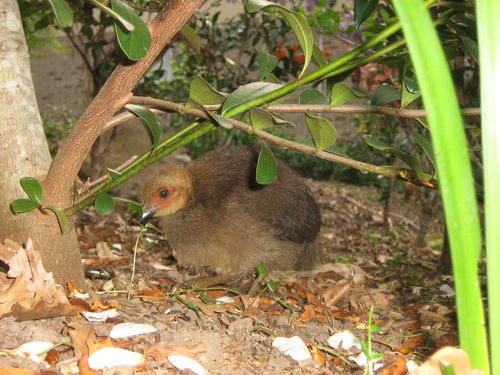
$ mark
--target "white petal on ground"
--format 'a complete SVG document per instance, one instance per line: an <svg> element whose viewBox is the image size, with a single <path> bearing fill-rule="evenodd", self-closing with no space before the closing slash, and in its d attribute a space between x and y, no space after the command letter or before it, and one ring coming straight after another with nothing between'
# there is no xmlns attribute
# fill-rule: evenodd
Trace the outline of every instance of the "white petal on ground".
<svg viewBox="0 0 500 375"><path fill-rule="evenodd" d="M45 357L45 353L39 357L38 354L46 351L54 345L53 343L49 342L36 341L32 341L27 343L23 344L16 348L9 351L9 355L16 355L28 358L34 362L38 363L43 361Z"/></svg>
<svg viewBox="0 0 500 375"><path fill-rule="evenodd" d="M351 353L358 353L361 349L361 345L359 339L354 336L350 331L342 331L331 336L327 341L330 347L336 350L341 350L348 351Z"/></svg>
<svg viewBox="0 0 500 375"><path fill-rule="evenodd" d="M118 366L130 366L137 367L141 365L145 360L145 358L142 354L133 352L119 348L109 347L98 350L91 355L90 355L88 360L89 364L89 367L95 370L101 370L110 368Z"/></svg>
<svg viewBox="0 0 500 375"><path fill-rule="evenodd" d="M312 359L311 353L301 338L297 336L294 336L289 338L283 337L278 337L273 340L272 346L276 348L286 355L297 361Z"/></svg>
<svg viewBox="0 0 500 375"><path fill-rule="evenodd" d="M106 310L98 312L82 311L81 313L88 321L93 322L103 322L107 320L109 318L113 318L118 316L121 314L115 309L108 309L110 310Z"/></svg>
<svg viewBox="0 0 500 375"><path fill-rule="evenodd" d="M188 369L198 375L206 375L207 373L206 369L197 361L190 357L182 355L168 355L168 359L173 366L182 371L183 370Z"/></svg>
<svg viewBox="0 0 500 375"><path fill-rule="evenodd" d="M109 335L112 339L124 338L142 334L153 333L159 331L155 327L149 324L145 324L137 323L125 322L127 323L121 323L114 326L111 331Z"/></svg>
<svg viewBox="0 0 500 375"><path fill-rule="evenodd" d="M223 296L218 298L214 301L219 304L226 304L235 302L235 299L233 297L227 296Z"/></svg>

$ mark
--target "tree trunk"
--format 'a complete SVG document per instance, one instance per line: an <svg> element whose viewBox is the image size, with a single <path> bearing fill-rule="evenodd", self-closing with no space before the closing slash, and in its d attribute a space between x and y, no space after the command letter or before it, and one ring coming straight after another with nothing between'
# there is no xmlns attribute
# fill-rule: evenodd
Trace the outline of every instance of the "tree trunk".
<svg viewBox="0 0 500 375"><path fill-rule="evenodd" d="M0 2L0 147L0 242L7 238L22 243L31 237L36 250L40 252L46 269L53 272L57 281L61 283L71 280L79 285L83 285L84 277L76 234L73 230L61 236L57 221L53 215L43 214L37 210L22 214L14 215L9 206L12 201L25 195L19 183L21 177L30 176L43 179L50 167L51 159L34 92L29 61L29 56L20 17L18 5L15 0L6 0Z"/></svg>

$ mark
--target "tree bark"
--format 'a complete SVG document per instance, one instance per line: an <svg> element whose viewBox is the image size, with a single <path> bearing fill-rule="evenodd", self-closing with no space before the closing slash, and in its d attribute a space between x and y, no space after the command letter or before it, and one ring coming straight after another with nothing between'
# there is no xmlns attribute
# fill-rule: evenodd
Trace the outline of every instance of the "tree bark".
<svg viewBox="0 0 500 375"><path fill-rule="evenodd" d="M36 251L40 252L45 268L53 272L56 279L60 282L71 280L79 285L83 285L84 277L76 235L74 229L61 236L57 221L52 215L42 214L38 209L28 213L15 215L10 211L10 202L25 195L19 183L21 177L30 176L42 179L49 170L51 159L36 100L31 75L28 53L17 2L13 0L0 1L0 145L0 237L1 242L8 238L21 243L32 237Z"/></svg>

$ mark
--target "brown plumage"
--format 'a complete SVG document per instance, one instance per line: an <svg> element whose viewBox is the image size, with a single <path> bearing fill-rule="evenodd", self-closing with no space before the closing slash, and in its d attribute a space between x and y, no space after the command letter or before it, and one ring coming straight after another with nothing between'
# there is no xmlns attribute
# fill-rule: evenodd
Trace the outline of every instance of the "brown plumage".
<svg viewBox="0 0 500 375"><path fill-rule="evenodd" d="M263 263L267 271L274 269L302 269L310 267L315 260L315 251L313 243L319 231L321 224L319 209L310 192L296 175L283 162L279 163L278 179L270 185L262 186L255 181L255 171L258 153L251 147L224 148L208 154L187 166L167 165L145 184L143 194L144 216L155 215L179 263L199 270L205 268L216 274L216 276L199 280L196 284L205 286L235 282L254 271L257 264Z"/></svg>

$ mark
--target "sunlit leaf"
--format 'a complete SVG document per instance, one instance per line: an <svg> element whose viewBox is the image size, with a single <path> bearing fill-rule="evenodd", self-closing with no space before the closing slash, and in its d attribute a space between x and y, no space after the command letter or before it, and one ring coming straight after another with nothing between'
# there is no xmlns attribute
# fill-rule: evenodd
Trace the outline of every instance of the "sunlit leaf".
<svg viewBox="0 0 500 375"><path fill-rule="evenodd" d="M278 58L275 56L267 53L263 51L259 50L258 53L259 60L260 76L260 80L263 81L276 67L278 63Z"/></svg>
<svg viewBox="0 0 500 375"><path fill-rule="evenodd" d="M222 114L226 113L229 110L239 105L266 94L274 91L284 86L280 84L276 84L265 82L255 82L240 87L228 96L222 107Z"/></svg>
<svg viewBox="0 0 500 375"><path fill-rule="evenodd" d="M198 35L196 33L189 25L185 24L184 24L179 31L179 33L184 41L186 42L189 47L197 53L199 53L200 49L200 39Z"/></svg>
<svg viewBox="0 0 500 375"><path fill-rule="evenodd" d="M299 103L302 104L328 104L328 100L324 97L322 93L315 89L305 89L299 96Z"/></svg>
<svg viewBox="0 0 500 375"><path fill-rule="evenodd" d="M198 103L202 105L221 104L225 99L225 94L218 91L209 84L206 80L199 76L195 76L191 82L190 86L189 97Z"/></svg>
<svg viewBox="0 0 500 375"><path fill-rule="evenodd" d="M24 177L20 179L20 183L23 189L26 193L30 199L39 205L41 205L42 201L42 187L38 180L32 177Z"/></svg>
<svg viewBox="0 0 500 375"><path fill-rule="evenodd" d="M63 28L70 27L73 22L73 12L69 5L67 4L65 0L48 0L50 4L54 11L56 20L59 25Z"/></svg>
<svg viewBox="0 0 500 375"><path fill-rule="evenodd" d="M261 146L256 169L256 182L262 185L266 185L270 184L276 180L278 173L278 167L277 162L271 150L268 145L264 142L260 140Z"/></svg>
<svg viewBox="0 0 500 375"><path fill-rule="evenodd" d="M16 214L19 213L27 212L37 208L40 207L40 204L29 199L17 199L12 202L10 206L12 211Z"/></svg>
<svg viewBox="0 0 500 375"><path fill-rule="evenodd" d="M375 92L371 101L371 104L377 106L393 102L401 98L401 93L392 86L387 84L383 84Z"/></svg>
<svg viewBox="0 0 500 375"><path fill-rule="evenodd" d="M113 211L115 206L115 202L113 198L107 193L103 191L99 191L97 194L95 202L95 207L97 214L103 216L107 215Z"/></svg>
<svg viewBox="0 0 500 375"><path fill-rule="evenodd" d="M321 151L325 149L334 145L336 141L336 137L337 133L336 129L330 121L324 118L317 117L308 112L305 113L306 124L311 135L313 139L315 146L318 151Z"/></svg>
<svg viewBox="0 0 500 375"><path fill-rule="evenodd" d="M351 87L343 82L340 82L333 85L331 92L331 97L330 106L337 106L353 100L364 96L363 94L355 90Z"/></svg>
<svg viewBox="0 0 500 375"><path fill-rule="evenodd" d="M131 60L135 61L139 60L145 56L151 45L151 36L148 27L144 22L134 11L130 6L118 0L112 0L112 9L130 23L134 26L134 30L130 31L126 30L121 23L115 22L115 30L118 42L125 55Z"/></svg>
<svg viewBox="0 0 500 375"><path fill-rule="evenodd" d="M144 126L149 135L154 149L158 146L162 132L162 128L153 112L148 108L144 106L133 104L126 104L125 108L140 118L141 122Z"/></svg>

